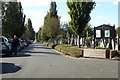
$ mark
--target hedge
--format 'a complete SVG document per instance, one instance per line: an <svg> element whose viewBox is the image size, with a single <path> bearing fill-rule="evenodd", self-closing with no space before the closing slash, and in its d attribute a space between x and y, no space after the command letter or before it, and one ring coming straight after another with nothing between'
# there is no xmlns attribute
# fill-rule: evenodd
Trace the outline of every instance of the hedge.
<svg viewBox="0 0 120 80"><path fill-rule="evenodd" d="M59 51L64 53L65 55L69 55L73 57L78 57L76 58L81 57L83 56L82 52L83 53L81 49L75 46L71 47L66 45L58 45L54 47L56 48L55 49Z"/></svg>
<svg viewBox="0 0 120 80"><path fill-rule="evenodd" d="M51 43L49 45L50 48L55 49L55 46L57 46L57 44Z"/></svg>
<svg viewBox="0 0 120 80"><path fill-rule="evenodd" d="M49 44L49 42L43 42L44 45L48 46Z"/></svg>

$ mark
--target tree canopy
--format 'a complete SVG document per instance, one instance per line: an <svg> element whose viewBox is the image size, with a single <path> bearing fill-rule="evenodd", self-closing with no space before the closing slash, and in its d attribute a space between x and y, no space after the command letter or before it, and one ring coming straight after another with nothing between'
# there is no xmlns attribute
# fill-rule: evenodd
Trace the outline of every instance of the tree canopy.
<svg viewBox="0 0 120 80"><path fill-rule="evenodd" d="M57 13L56 6L57 8L56 2L51 2L50 10L47 14L44 19L44 23L43 28L41 32L41 36L42 40L49 40L51 38L56 39L57 34L58 35L60 28L60 21L58 16Z"/></svg>
<svg viewBox="0 0 120 80"><path fill-rule="evenodd" d="M90 14L94 7L95 6L95 2L81 2L83 1L79 2L75 2L71 1L72 2L67 2L67 5L69 9L69 13L71 20L69 23L71 27L71 28L76 35L82 35L83 32L86 25L87 25L91 18L90 19Z"/></svg>
<svg viewBox="0 0 120 80"><path fill-rule="evenodd" d="M116 30L116 35L117 33L120 37L120 28L119 26Z"/></svg>
<svg viewBox="0 0 120 80"><path fill-rule="evenodd" d="M88 1L84 2L80 1L81 2L74 2L74 0L71 0L66 3L69 9L69 12L68 12L70 16L71 20L69 23L73 32L76 34L74 35L78 35L78 43L79 41L78 47L80 47L80 37L82 36L86 26L90 20L91 19L90 14L93 9L95 6L95 2L91 2L93 1L89 2Z"/></svg>
<svg viewBox="0 0 120 80"><path fill-rule="evenodd" d="M22 36L22 38L26 38L32 40L36 39L35 38L35 32L32 25L32 20L31 22L30 17L27 22L25 32Z"/></svg>
<svg viewBox="0 0 120 80"><path fill-rule="evenodd" d="M23 11L22 6L20 2L2 2L2 35L8 37L8 38L12 38L13 36L14 35L18 35L16 36L21 37L25 30L25 17L26 17L23 13Z"/></svg>

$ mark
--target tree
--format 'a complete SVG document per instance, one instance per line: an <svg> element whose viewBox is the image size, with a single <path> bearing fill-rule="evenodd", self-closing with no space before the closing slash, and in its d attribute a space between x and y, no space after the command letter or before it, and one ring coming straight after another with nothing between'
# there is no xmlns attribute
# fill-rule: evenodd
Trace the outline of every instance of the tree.
<svg viewBox="0 0 120 80"><path fill-rule="evenodd" d="M68 40L69 43L70 39L70 38L73 33L70 26L69 27L69 23L65 22L61 24L61 30L60 35L63 35L61 37Z"/></svg>
<svg viewBox="0 0 120 80"><path fill-rule="evenodd" d="M60 24L59 26L60 22L59 19L58 19L54 17L47 17L47 18L44 23L43 32L43 33L47 38L47 39L51 38L55 39L59 32L60 26L59 28Z"/></svg>
<svg viewBox="0 0 120 80"><path fill-rule="evenodd" d="M93 35L94 32L93 27L92 29L90 24L87 24L85 27L83 32L83 36L81 37L87 37L86 33L88 32L88 37Z"/></svg>
<svg viewBox="0 0 120 80"><path fill-rule="evenodd" d="M78 40L79 42L78 47L80 47L80 38L82 35L85 27L90 20L90 14L95 5L95 2L87 2L89 1L84 2L80 1L81 2L76 2L70 1L69 3L69 1L66 3L70 11L69 12L70 18L71 16L71 21L69 23L73 32L77 35L78 35Z"/></svg>
<svg viewBox="0 0 120 80"><path fill-rule="evenodd" d="M50 17L54 17L58 18L57 12L56 8L57 8L56 2L51 2L50 11L49 13Z"/></svg>
<svg viewBox="0 0 120 80"><path fill-rule="evenodd" d="M37 33L37 39L39 42L42 38L41 37L41 33L42 29L40 27L39 30Z"/></svg>
<svg viewBox="0 0 120 80"><path fill-rule="evenodd" d="M47 12L47 14L44 19L44 23L43 28L41 32L41 36L42 40L46 40L46 41L50 39L50 38L55 39L56 39L57 36L59 32L60 28L60 18L58 17L56 7L57 7L56 2L51 2L50 10L51 11Z"/></svg>
<svg viewBox="0 0 120 80"><path fill-rule="evenodd" d="M36 39L35 38L35 32L32 25L32 22L29 17L26 25L26 29L25 32L22 36L22 38L26 38L32 40Z"/></svg>
<svg viewBox="0 0 120 80"><path fill-rule="evenodd" d="M119 26L116 30L116 35L117 33L120 37L120 28Z"/></svg>
<svg viewBox="0 0 120 80"><path fill-rule="evenodd" d="M20 38L24 32L25 30L25 14L24 16L22 6L20 2L2 2L2 35L8 37L8 38L12 38L14 34L15 35L16 35Z"/></svg>

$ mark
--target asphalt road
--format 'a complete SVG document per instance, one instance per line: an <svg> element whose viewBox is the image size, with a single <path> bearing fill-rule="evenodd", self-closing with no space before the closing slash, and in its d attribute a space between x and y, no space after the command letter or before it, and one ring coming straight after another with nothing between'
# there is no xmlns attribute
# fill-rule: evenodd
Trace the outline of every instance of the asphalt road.
<svg viewBox="0 0 120 80"><path fill-rule="evenodd" d="M18 54L16 57L13 55L9 57L3 57L1 62L0 63L1 65L2 63L2 71L0 74L1 74L3 78L118 78L118 61L105 59L96 59L82 58L78 59L70 58L66 56L62 55L54 50L46 47L47 46L45 46L41 44L37 43L31 45L20 52Z"/></svg>

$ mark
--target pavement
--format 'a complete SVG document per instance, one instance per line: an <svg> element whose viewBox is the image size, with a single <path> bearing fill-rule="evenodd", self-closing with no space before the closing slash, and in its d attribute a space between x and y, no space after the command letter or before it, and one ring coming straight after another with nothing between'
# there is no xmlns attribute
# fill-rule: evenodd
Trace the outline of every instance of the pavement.
<svg viewBox="0 0 120 80"><path fill-rule="evenodd" d="M0 64L2 64L2 72L0 73L3 78L118 78L118 65L119 61L104 59L100 59L82 58L77 59L73 58L70 58L61 54L61 53L54 50L45 46L42 44L38 43L34 43L20 52L19 52L17 56L11 55L10 57L6 57L0 58L1 59Z"/></svg>

